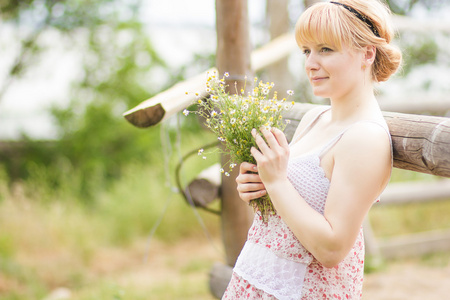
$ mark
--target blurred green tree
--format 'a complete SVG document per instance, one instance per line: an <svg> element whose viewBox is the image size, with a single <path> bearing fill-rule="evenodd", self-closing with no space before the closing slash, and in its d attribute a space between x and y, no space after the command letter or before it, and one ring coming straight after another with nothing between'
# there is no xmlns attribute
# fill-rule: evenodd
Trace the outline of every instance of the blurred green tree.
<svg viewBox="0 0 450 300"><path fill-rule="evenodd" d="M385 2L387 2L391 9L393 13L401 15L405 15L409 13L411 11L415 5L420 4L429 9L434 7L435 8L441 6L444 2L446 0L392 0L388 0Z"/></svg>
<svg viewBox="0 0 450 300"><path fill-rule="evenodd" d="M0 154L0 158L9 173L21 178L37 177L52 187L61 187L72 173L73 189L81 198L89 200L96 188L100 188L110 180L119 177L123 168L127 164L142 161L149 162L152 158L152 151L160 142L158 128L144 132L133 127L125 122L121 115L125 110L136 105L153 94L179 80L184 75L176 72L168 72L166 63L156 53L140 17L141 0L5 0L0 2L1 22L10 24L19 30L20 48L8 72L7 79L0 88L0 101L12 80L16 80L25 74L28 68L38 61L39 55L45 55L45 48L40 38L50 31L56 31L61 40L80 50L82 59L81 66L83 72L77 81L73 83L70 94L70 104L66 107L54 106L51 110L58 128L58 139L51 143L40 143L24 136L16 153L17 159ZM149 70L155 70L169 77L163 88L149 80Z"/></svg>

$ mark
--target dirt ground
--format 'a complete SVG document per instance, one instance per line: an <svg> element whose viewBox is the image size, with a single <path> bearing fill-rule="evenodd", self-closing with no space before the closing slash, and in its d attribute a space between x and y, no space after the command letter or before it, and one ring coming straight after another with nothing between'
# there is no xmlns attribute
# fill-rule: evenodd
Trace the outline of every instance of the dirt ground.
<svg viewBox="0 0 450 300"><path fill-rule="evenodd" d="M419 260L411 260L413 261L387 262L386 270L384 270L365 275L365 281L363 297L364 300L402 300L406 299L411 300L445 300L450 299L450 267L448 260L441 265L430 265Z"/></svg>
<svg viewBox="0 0 450 300"><path fill-rule="evenodd" d="M413 300L417 299L436 300L450 299L450 255L441 255L424 258L416 258L398 261L388 261L378 270L365 275L365 280L363 300ZM148 261L143 264L139 264L125 272L122 271L119 279L123 284L141 286L164 284L169 281L180 280L184 276L188 276L195 281L208 281L208 271L214 262L222 262L223 255L222 250L218 249L220 245L220 240L215 240L213 245L207 241L198 241L189 239L170 246L156 243L151 246ZM195 272L185 272L188 268L192 269L194 265L199 265ZM203 295L197 299L213 299L212 297Z"/></svg>

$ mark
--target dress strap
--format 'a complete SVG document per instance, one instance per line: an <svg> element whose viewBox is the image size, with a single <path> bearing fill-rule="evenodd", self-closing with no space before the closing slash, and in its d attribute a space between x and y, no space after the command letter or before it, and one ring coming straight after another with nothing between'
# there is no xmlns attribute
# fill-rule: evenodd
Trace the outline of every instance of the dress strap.
<svg viewBox="0 0 450 300"><path fill-rule="evenodd" d="M322 158L327 152L333 148L335 144L339 141L346 131L347 131L354 126L364 122L367 122L376 124L380 126L387 132L391 146L391 158L392 156L392 142L388 126L380 122L372 120L362 120L354 123L342 131L335 137L326 144L325 145L319 152L319 158Z"/></svg>
<svg viewBox="0 0 450 300"><path fill-rule="evenodd" d="M330 107L327 107L316 116L301 132L291 140L291 145L298 141L298 140L311 130L311 129L317 122L324 113L331 109Z"/></svg>

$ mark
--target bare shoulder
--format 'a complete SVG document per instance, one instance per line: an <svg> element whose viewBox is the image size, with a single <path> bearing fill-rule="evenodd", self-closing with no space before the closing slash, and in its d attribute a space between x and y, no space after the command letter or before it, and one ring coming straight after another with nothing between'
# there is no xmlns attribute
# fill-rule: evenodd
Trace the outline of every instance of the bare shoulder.
<svg viewBox="0 0 450 300"><path fill-rule="evenodd" d="M309 124L316 118L317 118L319 114L323 112L326 108L325 108L322 106L317 106L319 107L315 107L307 111L302 118L298 126L294 135L295 136L296 136Z"/></svg>
<svg viewBox="0 0 450 300"><path fill-rule="evenodd" d="M390 145L390 137L387 130L387 125L385 128L381 122L360 122L349 128L342 138L344 143L349 144L357 143L353 146L361 145L362 146L374 146L378 145L383 146Z"/></svg>
<svg viewBox="0 0 450 300"><path fill-rule="evenodd" d="M371 203L377 198L384 189L389 180L392 168L392 155L390 137L386 129L378 124L367 122L362 122L347 130L333 151L334 165L332 178L338 186L353 187L355 195L365 195L363 199L369 199Z"/></svg>
<svg viewBox="0 0 450 300"><path fill-rule="evenodd" d="M301 121L301 123L305 123L308 124L312 121L321 113L325 110L329 108L327 107L321 106L317 106L307 111L303 117Z"/></svg>
<svg viewBox="0 0 450 300"><path fill-rule="evenodd" d="M348 157L355 161L361 160L361 162L366 161L368 166L374 163L386 162L391 160L391 147L390 136L386 128L385 128L380 124L373 122L361 122L348 129L342 137L339 147L337 147L337 153L343 156Z"/></svg>

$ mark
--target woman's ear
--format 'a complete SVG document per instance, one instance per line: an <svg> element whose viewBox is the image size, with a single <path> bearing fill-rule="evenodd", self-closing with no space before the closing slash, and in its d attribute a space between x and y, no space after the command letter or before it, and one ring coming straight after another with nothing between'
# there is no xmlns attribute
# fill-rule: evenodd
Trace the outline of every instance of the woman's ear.
<svg viewBox="0 0 450 300"><path fill-rule="evenodd" d="M365 63L369 66L373 64L376 56L376 47L372 45L364 47L364 57Z"/></svg>

